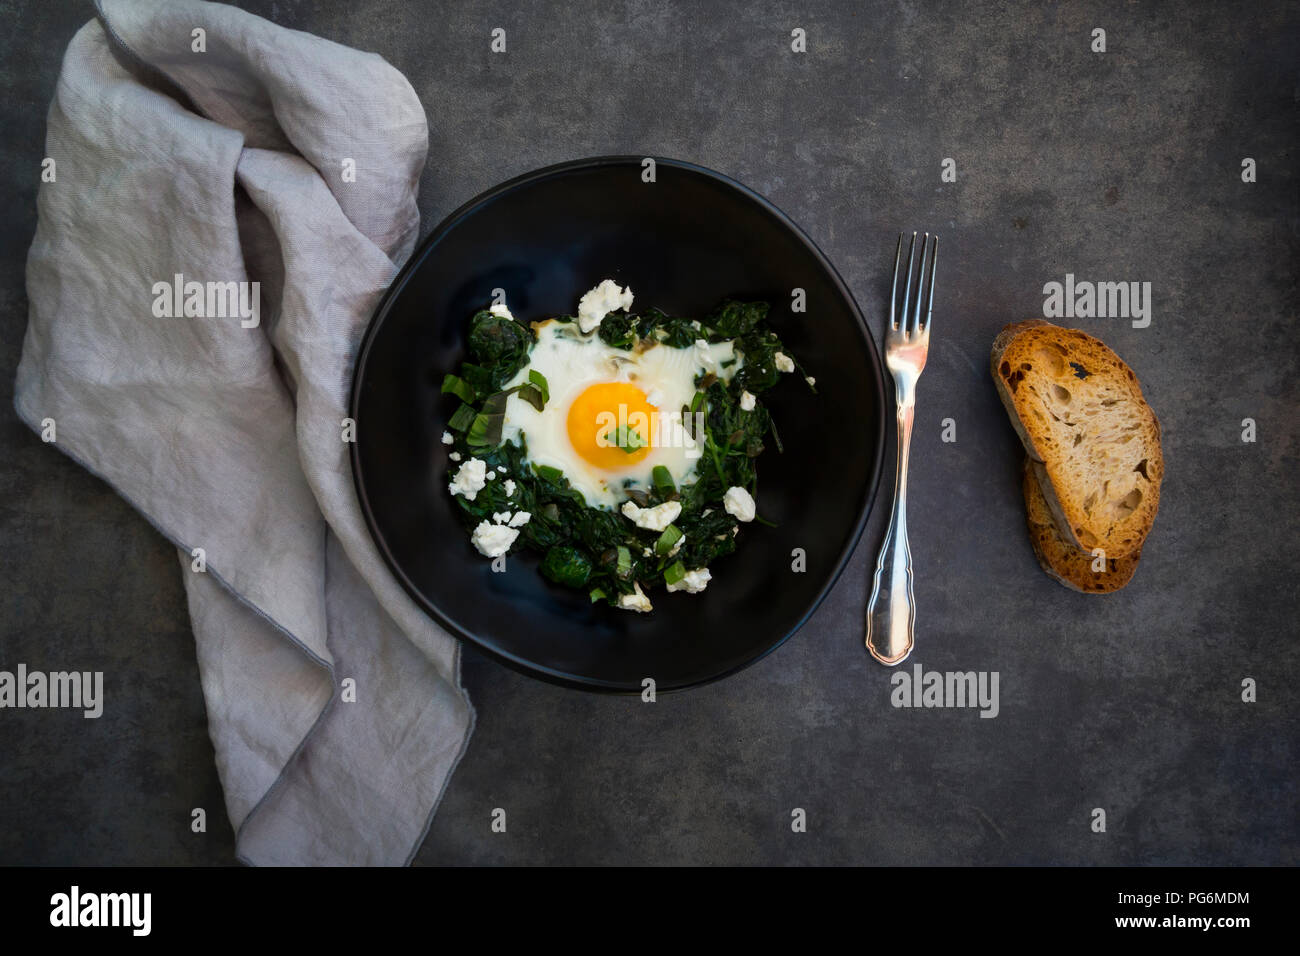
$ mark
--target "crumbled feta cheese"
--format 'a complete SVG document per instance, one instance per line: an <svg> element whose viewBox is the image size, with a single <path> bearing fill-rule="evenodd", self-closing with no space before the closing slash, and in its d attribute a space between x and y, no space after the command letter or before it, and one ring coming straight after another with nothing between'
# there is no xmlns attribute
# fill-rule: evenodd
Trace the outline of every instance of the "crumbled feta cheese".
<svg viewBox="0 0 1300 956"><path fill-rule="evenodd" d="M774 353L774 360L776 367L779 371L787 373L795 371L795 365L792 359L788 356L781 352Z"/></svg>
<svg viewBox="0 0 1300 956"><path fill-rule="evenodd" d="M451 461L457 462L461 461L462 457L460 453L454 451L450 452L448 456Z"/></svg>
<svg viewBox="0 0 1300 956"><path fill-rule="evenodd" d="M674 544L667 556L671 558L677 555L684 543L687 537L687 535L683 533Z"/></svg>
<svg viewBox="0 0 1300 956"><path fill-rule="evenodd" d="M516 488L515 482L511 479L508 478L504 481L503 486L505 493L508 498L513 496Z"/></svg>
<svg viewBox="0 0 1300 956"><path fill-rule="evenodd" d="M450 484L450 490L453 495L463 495L466 499L471 501L475 500L477 493L485 487L486 482L485 475L486 465L484 461L476 458L472 458L460 466Z"/></svg>
<svg viewBox="0 0 1300 956"><path fill-rule="evenodd" d="M498 316L508 319L513 319L513 316L509 310L505 303L494 303L490 308L490 312Z"/></svg>
<svg viewBox="0 0 1300 956"><path fill-rule="evenodd" d="M442 443L446 445L450 445L454 443L454 438L449 431L444 431L441 437Z"/></svg>
<svg viewBox="0 0 1300 956"><path fill-rule="evenodd" d="M509 521L510 528L517 528L521 527L529 522L531 518L531 513L526 511L518 511Z"/></svg>
<svg viewBox="0 0 1300 956"><path fill-rule="evenodd" d="M509 511L494 513L492 516L494 523L499 524L505 524L509 522L511 518L511 512Z"/></svg>
<svg viewBox="0 0 1300 956"><path fill-rule="evenodd" d="M519 534L518 530L499 524L492 524L483 520L475 529L472 535L472 542L477 550L486 557L494 558L506 554Z"/></svg>
<svg viewBox="0 0 1300 956"><path fill-rule="evenodd" d="M739 407L744 411L752 411L756 406L756 397L747 390L742 392L739 403Z"/></svg>
<svg viewBox="0 0 1300 956"><path fill-rule="evenodd" d="M661 532L680 515L682 508L680 502L670 501L651 508L641 508L629 500L622 505L622 513L636 524L640 528Z"/></svg>
<svg viewBox="0 0 1300 956"><path fill-rule="evenodd" d="M667 584L667 591L671 592L682 591L689 593L699 593L705 590L711 577L710 571L706 568L688 570L680 581Z"/></svg>
<svg viewBox="0 0 1300 956"><path fill-rule="evenodd" d="M614 280L606 279L583 295L579 302L578 313L578 322L580 330L585 334L597 328L608 313L622 309L629 309L633 302L634 297L630 287L621 289Z"/></svg>
<svg viewBox="0 0 1300 956"><path fill-rule="evenodd" d="M654 549L650 547L645 547L643 550L643 557L651 557L654 553Z"/></svg>
<svg viewBox="0 0 1300 956"><path fill-rule="evenodd" d="M652 604L641 589L639 582L634 582L635 592L631 594L620 595L618 606L623 609L644 613L652 611Z"/></svg>
<svg viewBox="0 0 1300 956"><path fill-rule="evenodd" d="M725 510L734 517L741 521L746 522L752 521L756 514L756 506L753 498L747 490L739 486L733 486L726 491L723 501Z"/></svg>
<svg viewBox="0 0 1300 956"><path fill-rule="evenodd" d="M816 379L812 376L806 376L806 380L807 384L811 387L815 387Z"/></svg>
<svg viewBox="0 0 1300 956"><path fill-rule="evenodd" d="M495 471L486 471L485 478L490 481L495 479L496 475Z"/></svg>
<svg viewBox="0 0 1300 956"><path fill-rule="evenodd" d="M690 324L696 331L702 330L702 326L699 320L692 320Z"/></svg>

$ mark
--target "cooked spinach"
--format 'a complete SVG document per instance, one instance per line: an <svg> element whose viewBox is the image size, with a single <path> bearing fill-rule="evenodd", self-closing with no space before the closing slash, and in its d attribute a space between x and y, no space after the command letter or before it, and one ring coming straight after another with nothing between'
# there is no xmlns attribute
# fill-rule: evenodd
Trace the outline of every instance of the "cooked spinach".
<svg viewBox="0 0 1300 956"><path fill-rule="evenodd" d="M740 525L722 506L723 494L734 485L757 491L756 463L769 438L780 451L775 425L763 403L746 412L739 405L744 391L759 395L781 381L775 353L791 354L775 333L763 327L768 303L726 301L702 321L672 316L654 308L637 315L619 311L606 316L597 330L601 342L629 351L648 341L685 349L701 339L711 342L733 341L740 366L727 382L712 373L699 376L691 405L682 409L686 428L702 446L693 481L678 487L666 468L655 468L649 487L626 487L627 498L643 508L677 500L683 508L674 523L661 532L639 528L620 513L590 506L556 468L528 463L526 444L502 441L503 416L511 393L541 410L550 400L550 384L537 370L530 370L526 382L505 388L527 364L533 338L530 327L486 310L471 318L468 361L443 380L442 390L461 402L448 422L456 452L485 461L487 469L514 482L514 494L506 496L503 480L489 481L472 502L458 495L453 499L467 529L504 511L530 513L512 551L530 550L542 555L540 571L547 579L563 586L587 589L593 600L617 604L620 596L681 579L689 569L702 568L735 550ZM643 442L642 436L629 429L615 439L629 453ZM696 428L694 412L703 412L703 428ZM563 315L557 321L572 323L574 318Z"/></svg>
<svg viewBox="0 0 1300 956"><path fill-rule="evenodd" d="M499 389L526 365L529 351L534 341L531 329L519 322L483 309L472 317L468 343L469 349L486 372L493 389Z"/></svg>

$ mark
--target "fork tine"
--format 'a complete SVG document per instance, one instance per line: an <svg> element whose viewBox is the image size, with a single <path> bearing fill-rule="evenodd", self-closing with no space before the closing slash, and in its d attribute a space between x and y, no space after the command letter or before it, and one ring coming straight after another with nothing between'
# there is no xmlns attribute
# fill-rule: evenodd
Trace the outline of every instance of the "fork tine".
<svg viewBox="0 0 1300 956"><path fill-rule="evenodd" d="M890 326L891 330L897 330L899 326L896 313L896 296L901 258L901 246L904 234L900 233L896 253L896 257L895 266L891 288L890 319Z"/></svg>
<svg viewBox="0 0 1300 956"><path fill-rule="evenodd" d="M934 289L935 276L937 272L937 254L939 237L936 234L933 238L933 246L930 264L930 276L925 323L923 329L928 332L930 325L932 313Z"/></svg>
<svg viewBox="0 0 1300 956"><path fill-rule="evenodd" d="M915 334L921 332L921 316L926 284L926 256L930 235L927 231L923 236L919 259L917 286L917 295L914 314L909 322L909 332Z"/></svg>
<svg viewBox="0 0 1300 956"><path fill-rule="evenodd" d="M908 316L913 270L916 234L914 230L909 246L909 256L908 267L904 289L904 300L898 328L907 333L909 324Z"/></svg>

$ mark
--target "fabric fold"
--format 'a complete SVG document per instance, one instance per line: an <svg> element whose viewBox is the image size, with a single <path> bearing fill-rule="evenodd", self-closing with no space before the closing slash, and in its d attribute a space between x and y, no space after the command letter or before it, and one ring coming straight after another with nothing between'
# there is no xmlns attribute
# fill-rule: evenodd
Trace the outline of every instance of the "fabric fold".
<svg viewBox="0 0 1300 956"><path fill-rule="evenodd" d="M472 730L473 710L459 681L459 645L416 607L388 571L369 537L355 495L344 428L355 352L372 310L418 237L417 185L428 145L423 109L406 79L379 57L280 27L229 6L193 1L100 0L99 18L81 29L68 47L49 117L46 151L58 173L40 189L38 228L28 259L29 322L15 390L15 407L31 428L53 420L57 447L109 483L179 548L217 764L242 860L277 864L400 864L412 857Z"/></svg>

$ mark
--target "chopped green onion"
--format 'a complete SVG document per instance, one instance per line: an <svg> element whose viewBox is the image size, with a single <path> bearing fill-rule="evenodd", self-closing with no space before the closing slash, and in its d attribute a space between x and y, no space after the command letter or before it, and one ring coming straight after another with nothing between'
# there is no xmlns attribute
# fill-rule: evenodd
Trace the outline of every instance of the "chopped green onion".
<svg viewBox="0 0 1300 956"><path fill-rule="evenodd" d="M593 588L589 593L591 603L594 603L599 600L608 598L606 594L601 588Z"/></svg>
<svg viewBox="0 0 1300 956"><path fill-rule="evenodd" d="M670 524L664 531L656 542L655 548L655 552L660 555L667 555L683 536L683 532L674 525Z"/></svg>
<svg viewBox="0 0 1300 956"><path fill-rule="evenodd" d="M632 561L629 549L625 546L621 545L617 547L617 572L620 578L626 578L630 575L632 568Z"/></svg>
<svg viewBox="0 0 1300 956"><path fill-rule="evenodd" d="M539 412L543 411L545 403L545 399L541 390L535 386L530 384L525 384L518 387L518 395L522 400L526 401L535 408Z"/></svg>
<svg viewBox="0 0 1300 956"><path fill-rule="evenodd" d="M676 487L668 468L662 465L656 465L652 470L652 480L656 489L662 497L666 497L676 491Z"/></svg>
<svg viewBox="0 0 1300 956"><path fill-rule="evenodd" d="M448 428L455 431L462 432L469 428L476 418L476 412L469 404L461 404L448 421Z"/></svg>
<svg viewBox="0 0 1300 956"><path fill-rule="evenodd" d="M613 444L627 454L631 454L646 446L646 442L638 432L626 425L621 425L615 430Z"/></svg>
<svg viewBox="0 0 1300 956"><path fill-rule="evenodd" d="M686 570L681 561L678 561L664 570L664 579L667 584L673 584L682 580L686 574Z"/></svg>
<svg viewBox="0 0 1300 956"><path fill-rule="evenodd" d="M561 480L563 476L561 471L554 467L546 465L535 464L534 468L539 477L553 484L558 484Z"/></svg>
<svg viewBox="0 0 1300 956"><path fill-rule="evenodd" d="M454 394L465 402L472 404L476 398L476 394L472 386L456 375L448 373L444 378L441 387L441 392Z"/></svg>
<svg viewBox="0 0 1300 956"><path fill-rule="evenodd" d="M542 373L534 369L530 369L528 375L529 381L540 391L543 403L549 402L549 388L547 380Z"/></svg>
<svg viewBox="0 0 1300 956"><path fill-rule="evenodd" d="M509 392L498 392L489 397L484 403L482 409L475 418L467 434L467 441L471 446L494 447L500 444L505 414L505 410L509 395Z"/></svg>
<svg viewBox="0 0 1300 956"><path fill-rule="evenodd" d="M690 412L693 414L701 410L705 402L706 394L702 391L697 391L692 400L690 407Z"/></svg>

